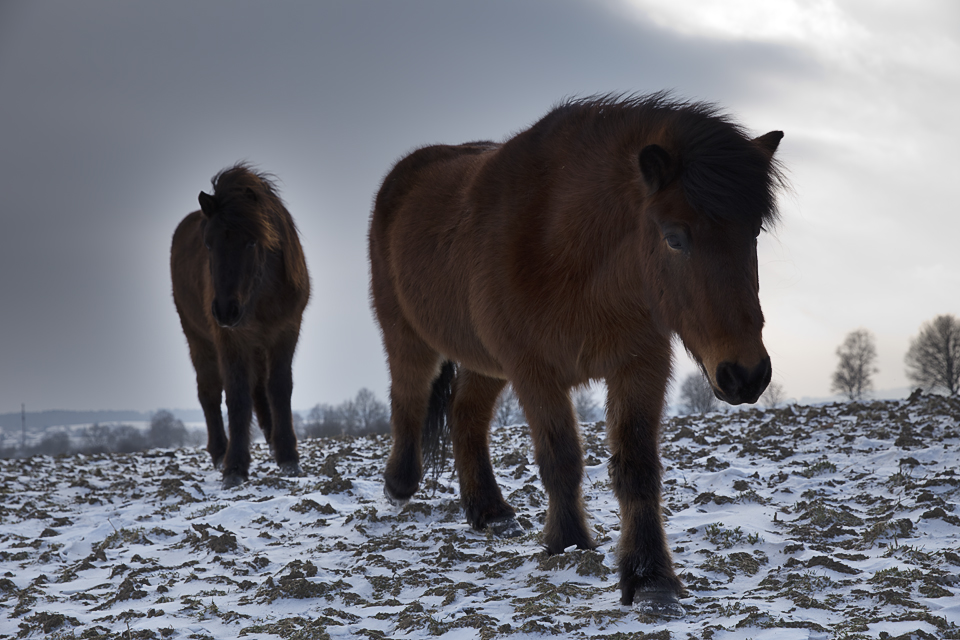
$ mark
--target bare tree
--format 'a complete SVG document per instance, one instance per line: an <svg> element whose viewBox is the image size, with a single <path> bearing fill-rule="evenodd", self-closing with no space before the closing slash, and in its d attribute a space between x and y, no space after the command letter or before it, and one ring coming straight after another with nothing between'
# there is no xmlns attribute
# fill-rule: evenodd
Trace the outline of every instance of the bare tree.
<svg viewBox="0 0 960 640"><path fill-rule="evenodd" d="M343 425L344 433L352 434L357 432L361 425L361 421L359 409L356 403L353 399L348 399L335 407L335 411L339 416Z"/></svg>
<svg viewBox="0 0 960 640"><path fill-rule="evenodd" d="M114 443L114 439L111 428L106 425L100 425L98 422L83 430L83 435L87 442L87 451L91 453L104 453L112 450Z"/></svg>
<svg viewBox="0 0 960 640"><path fill-rule="evenodd" d="M765 408L775 408L785 402L785 392L783 386L779 383L775 381L771 381L764 392L761 396L760 401Z"/></svg>
<svg viewBox="0 0 960 640"><path fill-rule="evenodd" d="M389 433L389 412L385 404L379 401L371 390L362 387L352 402L353 415L355 418L356 424L354 431L359 434L382 433Z"/></svg>
<svg viewBox="0 0 960 640"><path fill-rule="evenodd" d="M516 424L518 420L522 420L523 414L517 397L512 387L509 383L503 389L495 405L493 422L498 426L505 426Z"/></svg>
<svg viewBox="0 0 960 640"><path fill-rule="evenodd" d="M597 420L600 408L594 393L594 389L592 385L586 385L588 386L578 387L573 390L571 394L571 399L579 421L582 422L591 422Z"/></svg>
<svg viewBox="0 0 960 640"><path fill-rule="evenodd" d="M171 447L175 448L183 446L187 441L187 431L183 423L170 412L165 410L161 410L156 412L152 418L148 434L148 440L153 447L164 448Z"/></svg>
<svg viewBox="0 0 960 640"><path fill-rule="evenodd" d="M312 408L304 422L303 429L304 436L307 438L323 438L342 435L345 431L345 427L340 412L333 406L326 404L318 404Z"/></svg>
<svg viewBox="0 0 960 640"><path fill-rule="evenodd" d="M57 431L43 436L39 443L27 448L27 455L47 455L51 456L64 455L71 452L71 440L69 434L64 431Z"/></svg>
<svg viewBox="0 0 960 640"><path fill-rule="evenodd" d="M298 412L292 412L292 422L295 433L299 439L305 438L305 422L303 416Z"/></svg>
<svg viewBox="0 0 960 640"><path fill-rule="evenodd" d="M685 378L680 389L680 399L684 413L706 413L717 410L719 406L709 382L701 373L692 373Z"/></svg>
<svg viewBox="0 0 960 640"><path fill-rule="evenodd" d="M113 442L113 451L120 453L132 453L145 450L149 445L147 438L141 430L131 425L121 424L112 427L111 431Z"/></svg>
<svg viewBox="0 0 960 640"><path fill-rule="evenodd" d="M14 457L18 453L17 447L13 445L9 447L5 446L6 438L4 432L0 432L0 459L6 459Z"/></svg>
<svg viewBox="0 0 960 640"><path fill-rule="evenodd" d="M938 315L933 320L922 325L918 336L912 340L905 358L907 378L921 387L932 388L942 388L952 395L960 392L960 320L951 314Z"/></svg>
<svg viewBox="0 0 960 640"><path fill-rule="evenodd" d="M872 376L879 371L874 364L877 357L875 342L872 333L865 329L861 328L849 333L846 337L842 345L837 348L836 353L840 360L832 378L831 390L843 394L851 400L862 400L872 389Z"/></svg>

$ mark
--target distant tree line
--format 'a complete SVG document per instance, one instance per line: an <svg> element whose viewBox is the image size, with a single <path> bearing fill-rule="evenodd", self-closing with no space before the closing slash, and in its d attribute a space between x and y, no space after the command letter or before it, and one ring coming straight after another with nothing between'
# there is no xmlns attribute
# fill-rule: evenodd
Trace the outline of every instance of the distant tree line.
<svg viewBox="0 0 960 640"><path fill-rule="evenodd" d="M191 434L180 420L175 418L169 411L161 410L152 416L149 429L145 431L129 424L117 424L111 425L95 423L89 427L85 427L72 435L66 431L55 431L44 435L38 442L25 446L0 447L0 457L6 458L17 457L28 457L36 455L62 455L112 453L132 453L155 448L174 448L202 442L204 436L197 434Z"/></svg>
<svg viewBox="0 0 960 640"><path fill-rule="evenodd" d="M152 416L149 428L144 430L129 424L94 424L71 432L60 430L45 434L39 441L23 446L16 440L0 437L0 458L25 457L37 455L62 455L108 453L132 453L155 448L174 448L189 445L203 445L206 440L206 433L198 430L191 431L169 411L161 410ZM318 404L310 411L305 419L297 413L293 414L294 426L301 438L315 438L348 435L390 434L389 408L368 389L362 388L354 398L337 405Z"/></svg>
<svg viewBox="0 0 960 640"><path fill-rule="evenodd" d="M320 438L347 435L359 436L375 434L390 434L390 414L386 404L378 400L373 392L363 387L354 398L335 406L327 404L318 404L309 412L306 419L298 420L297 429L302 437L311 438Z"/></svg>
<svg viewBox="0 0 960 640"><path fill-rule="evenodd" d="M603 418L603 409L596 397L596 389L593 383L571 389L570 397L578 422L592 422ZM525 419L525 415L518 398L511 384L508 383L501 392L494 409L493 426L507 426L522 423Z"/></svg>

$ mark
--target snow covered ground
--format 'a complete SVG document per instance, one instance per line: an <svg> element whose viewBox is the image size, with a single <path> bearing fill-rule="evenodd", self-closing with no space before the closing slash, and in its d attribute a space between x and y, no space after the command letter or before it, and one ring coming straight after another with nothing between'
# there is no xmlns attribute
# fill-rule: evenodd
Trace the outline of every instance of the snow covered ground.
<svg viewBox="0 0 960 640"><path fill-rule="evenodd" d="M665 518L675 562L686 585L684 619L652 620L619 605L615 561L619 522L607 472L602 423L582 426L588 467L584 490L599 549L546 556L537 541L546 504L525 426L496 429L492 448L500 484L529 533L520 539L500 540L470 530L464 522L451 472L429 481L404 509L393 508L382 497L381 473L390 442L385 437L305 441L300 444L306 478L281 478L263 446L257 448L250 483L225 492L203 449L157 451L144 454L0 460L0 638L474 638L535 638L552 635L574 638L753 639L960 638L960 400L927 396L902 401L805 406L669 419L663 431Z"/></svg>

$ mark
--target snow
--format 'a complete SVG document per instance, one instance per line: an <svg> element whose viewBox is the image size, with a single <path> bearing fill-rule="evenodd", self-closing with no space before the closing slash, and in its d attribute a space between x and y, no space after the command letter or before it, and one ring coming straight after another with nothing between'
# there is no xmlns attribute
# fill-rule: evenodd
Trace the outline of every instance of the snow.
<svg viewBox="0 0 960 640"><path fill-rule="evenodd" d="M677 569L688 588L681 598L688 614L680 620L657 620L620 605L615 572L619 519L607 472L602 423L582 425L587 465L583 490L598 549L547 556L537 542L546 505L525 425L494 429L492 448L499 483L528 533L507 541L469 529L460 510L456 482L448 469L437 481L428 478L410 504L398 509L383 499L381 476L390 441L383 437L301 441L304 478L281 478L263 446L256 447L250 483L224 492L203 449L0 461L0 638L444 638L608 638L800 640L847 638L960 638L960 474L960 400L926 395L918 399L677 417L665 421L662 441L666 527Z"/></svg>

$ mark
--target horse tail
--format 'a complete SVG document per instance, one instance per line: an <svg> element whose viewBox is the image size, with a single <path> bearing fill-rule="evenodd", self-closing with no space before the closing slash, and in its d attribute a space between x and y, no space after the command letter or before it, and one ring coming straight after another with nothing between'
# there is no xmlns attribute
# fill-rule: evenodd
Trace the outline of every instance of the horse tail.
<svg viewBox="0 0 960 640"><path fill-rule="evenodd" d="M453 361L444 361L439 374L433 382L427 413L422 432L422 446L424 470L435 479L439 478L446 463L448 446L450 439L450 420L451 400L454 380L456 376L456 367Z"/></svg>

